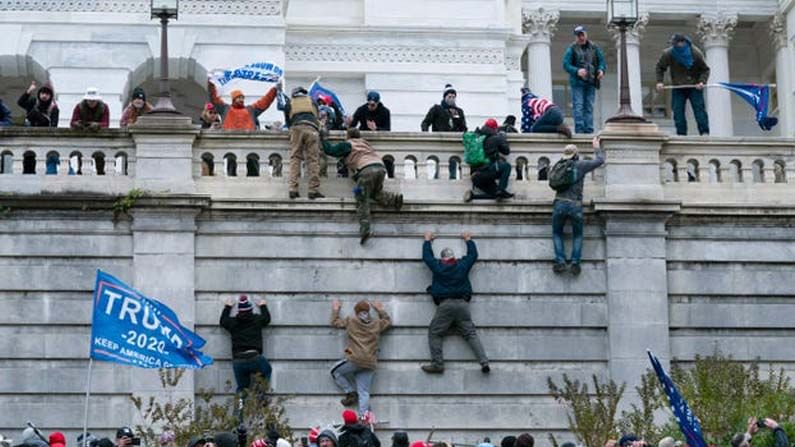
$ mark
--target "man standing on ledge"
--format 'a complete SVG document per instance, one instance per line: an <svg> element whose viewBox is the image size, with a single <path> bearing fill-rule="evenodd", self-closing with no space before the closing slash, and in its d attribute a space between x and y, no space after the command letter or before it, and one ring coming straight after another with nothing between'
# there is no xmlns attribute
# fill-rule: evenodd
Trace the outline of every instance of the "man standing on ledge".
<svg viewBox="0 0 795 447"><path fill-rule="evenodd" d="M428 337L432 364L421 366L422 370L428 373L436 374L444 372L443 357L443 338L451 327L456 327L473 350L483 373L490 373L489 361L476 332L476 327L472 320L469 306L472 290L468 275L478 256L476 245L471 239L471 233L465 231L462 236L467 246L467 255L457 260L452 249L447 247L441 251L441 260L434 257L431 241L435 238L431 232L426 232L423 248L423 260L433 274L432 284L426 289L432 296L437 308L434 316L430 324Z"/></svg>
<svg viewBox="0 0 795 447"><path fill-rule="evenodd" d="M575 123L575 133L593 134L593 105L595 98L595 90L599 89L600 83L605 73L606 67L604 55L600 48L588 39L587 32L584 26L578 26L573 29L576 39L567 49L563 57L563 68L568 73L572 99L572 111Z"/></svg>
<svg viewBox="0 0 795 447"><path fill-rule="evenodd" d="M295 87L291 93L291 97L285 106L284 111L288 121L290 135L289 172L288 182L290 199L294 199L299 197L298 187L301 168L301 160L305 161L305 165L308 173L308 198L312 200L325 197L319 190L320 180L319 110L317 105L308 94L307 90L302 87Z"/></svg>

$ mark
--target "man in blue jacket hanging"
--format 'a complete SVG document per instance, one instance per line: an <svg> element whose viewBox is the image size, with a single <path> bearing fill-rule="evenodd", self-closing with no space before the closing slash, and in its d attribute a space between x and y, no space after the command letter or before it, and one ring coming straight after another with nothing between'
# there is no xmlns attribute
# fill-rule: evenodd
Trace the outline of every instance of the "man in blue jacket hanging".
<svg viewBox="0 0 795 447"><path fill-rule="evenodd" d="M575 42L568 47L563 57L563 68L568 73L572 100L572 111L575 123L575 133L593 134L593 105L595 98L595 91L600 87L600 83L605 73L606 65L603 53L597 45L589 40L585 27L579 25L574 28Z"/></svg>

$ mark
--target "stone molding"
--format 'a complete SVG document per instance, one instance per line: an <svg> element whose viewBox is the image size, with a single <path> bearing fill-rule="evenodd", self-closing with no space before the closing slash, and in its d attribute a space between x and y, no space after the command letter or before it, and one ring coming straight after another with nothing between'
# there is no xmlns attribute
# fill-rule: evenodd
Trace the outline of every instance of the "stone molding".
<svg viewBox="0 0 795 447"><path fill-rule="evenodd" d="M779 13L774 15L771 19L768 30L770 39L773 45L773 49L777 51L787 47L787 33L786 18L781 14Z"/></svg>
<svg viewBox="0 0 795 447"><path fill-rule="evenodd" d="M541 42L549 44L557 28L557 24L559 20L560 16L559 12L555 10L546 10L542 7L535 9L522 9L522 27L523 33L527 35L532 39L531 43Z"/></svg>
<svg viewBox="0 0 795 447"><path fill-rule="evenodd" d="M93 12L116 13L150 13L150 1L146 0L0 0L0 11L28 11L51 12ZM272 16L282 15L282 0L227 0L223 1L205 0L183 0L180 4L180 14L209 15L239 15Z"/></svg>
<svg viewBox="0 0 795 447"><path fill-rule="evenodd" d="M285 60L289 62L336 62L417 64L418 63L439 64L500 65L505 63L505 52L503 48L462 48L440 47L420 47L352 45L287 45L285 49Z"/></svg>
<svg viewBox="0 0 795 447"><path fill-rule="evenodd" d="M738 22L738 18L737 14L722 14L715 14L701 15L697 25L697 32L705 47L706 48L718 46L723 47L728 47L733 35Z"/></svg>
<svg viewBox="0 0 795 447"><path fill-rule="evenodd" d="M639 45L642 38L645 33L649 20L649 14L643 13L638 18L638 22L627 28L626 39L628 45ZM612 24L608 26L608 30L613 38L616 45L620 45L620 33L618 27Z"/></svg>

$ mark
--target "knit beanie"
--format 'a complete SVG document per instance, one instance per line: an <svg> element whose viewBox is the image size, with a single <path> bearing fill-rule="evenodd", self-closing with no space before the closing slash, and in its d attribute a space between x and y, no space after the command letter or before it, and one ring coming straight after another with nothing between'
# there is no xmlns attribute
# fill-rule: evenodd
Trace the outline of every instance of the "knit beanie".
<svg viewBox="0 0 795 447"><path fill-rule="evenodd" d="M484 127L486 127L490 128L494 130L497 130L499 126L496 120L492 118L488 119L484 122Z"/></svg>
<svg viewBox="0 0 795 447"><path fill-rule="evenodd" d="M332 441L335 446L337 446L338 442L338 440L336 434L331 430L327 429L325 430L324 430L319 434L317 438L318 444L320 443L321 438L326 438Z"/></svg>
<svg viewBox="0 0 795 447"><path fill-rule="evenodd" d="M136 87L133 91L132 94L132 99L141 99L145 101L146 101L146 95L144 90L140 87Z"/></svg>
<svg viewBox="0 0 795 447"><path fill-rule="evenodd" d="M49 435L49 445L52 447L65 447L66 443L65 440L65 436L60 432L54 432Z"/></svg>
<svg viewBox="0 0 795 447"><path fill-rule="evenodd" d="M501 442L501 447L514 447L517 438L514 436L510 435L505 437L504 437Z"/></svg>
<svg viewBox="0 0 795 447"><path fill-rule="evenodd" d="M370 305L367 301L363 300L358 302L357 302L354 307L354 312L358 314L360 312L369 312L370 310Z"/></svg>
<svg viewBox="0 0 795 447"><path fill-rule="evenodd" d="M443 93L443 98L444 98L450 93L455 94L457 97L457 91L453 88L451 84L446 84Z"/></svg>
<svg viewBox="0 0 795 447"><path fill-rule="evenodd" d="M313 427L309 430L308 435L308 441L312 444L316 444L317 442L317 438L319 435L320 431L320 427Z"/></svg>
<svg viewBox="0 0 795 447"><path fill-rule="evenodd" d="M403 431L395 431L392 437L392 447L409 447L409 442L407 433Z"/></svg>
<svg viewBox="0 0 795 447"><path fill-rule="evenodd" d="M233 103L238 97L245 96L242 90L238 89L237 89L230 91L230 93Z"/></svg>
<svg viewBox="0 0 795 447"><path fill-rule="evenodd" d="M518 436L516 440L515 447L533 447L534 445L534 439L530 434L526 433L523 433Z"/></svg>
<svg viewBox="0 0 795 447"><path fill-rule="evenodd" d="M22 438L22 443L27 443L27 442L38 438L36 434L34 429L32 427L28 427L23 430L21 438Z"/></svg>
<svg viewBox="0 0 795 447"><path fill-rule="evenodd" d="M240 295L238 302L238 312L242 313L243 312L248 312L252 311L253 307L253 306L247 295Z"/></svg>
<svg viewBox="0 0 795 447"><path fill-rule="evenodd" d="M625 447L629 445L633 442L638 440L637 436L633 434L626 434L619 439L619 441L618 445L621 447Z"/></svg>
<svg viewBox="0 0 795 447"><path fill-rule="evenodd" d="M215 444L219 447L237 447L238 443L237 436L230 432L217 432L214 437Z"/></svg>

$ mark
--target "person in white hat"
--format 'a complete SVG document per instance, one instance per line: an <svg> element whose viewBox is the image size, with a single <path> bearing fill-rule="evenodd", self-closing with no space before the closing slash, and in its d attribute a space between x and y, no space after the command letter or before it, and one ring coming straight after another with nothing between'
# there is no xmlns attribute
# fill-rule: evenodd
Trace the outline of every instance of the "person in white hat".
<svg viewBox="0 0 795 447"><path fill-rule="evenodd" d="M90 130L95 131L100 129L109 127L109 110L107 105L102 100L96 87L88 87L82 101L75 106L72 116L70 125L72 129Z"/></svg>

